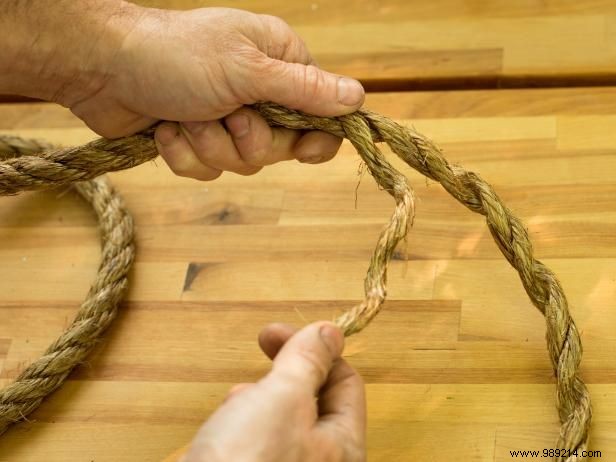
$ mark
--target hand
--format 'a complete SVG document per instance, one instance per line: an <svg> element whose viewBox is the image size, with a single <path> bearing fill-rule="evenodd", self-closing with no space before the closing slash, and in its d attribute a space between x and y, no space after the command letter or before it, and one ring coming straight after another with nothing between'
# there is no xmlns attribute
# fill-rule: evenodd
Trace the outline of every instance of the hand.
<svg viewBox="0 0 616 462"><path fill-rule="evenodd" d="M231 391L222 405L200 429L190 449L181 462L214 462L231 461L254 462L365 462L365 422L366 416L364 386L360 376L340 357L344 342L342 332L331 323L321 322L312 324L297 332L289 326L278 324L269 325L259 336L259 344L264 353L273 360L273 367L270 373L257 383L236 385Z"/></svg>
<svg viewBox="0 0 616 462"><path fill-rule="evenodd" d="M341 139L322 132L305 132L269 127L260 114L241 106L260 101L270 101L318 115L333 116L352 112L360 107L364 98L363 88L357 81L328 73L317 68L305 45L286 23L275 17L224 8L208 8L189 11L169 11L135 7L122 14L135 18L116 53L104 53L112 58L105 63L105 75L100 85L76 101L62 101L97 133L110 138L132 134L161 120L182 122L163 122L156 130L155 136L159 152L176 174L207 181L216 178L225 170L244 175L254 174L264 166L283 160L296 159L308 163L319 163L332 159L341 144Z"/></svg>

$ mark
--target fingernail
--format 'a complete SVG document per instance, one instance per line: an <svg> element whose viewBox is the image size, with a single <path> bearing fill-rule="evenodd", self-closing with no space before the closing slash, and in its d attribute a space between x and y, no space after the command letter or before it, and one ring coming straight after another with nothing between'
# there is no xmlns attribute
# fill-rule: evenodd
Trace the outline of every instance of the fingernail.
<svg viewBox="0 0 616 462"><path fill-rule="evenodd" d="M192 134L196 134L202 131L205 127L205 123L201 122L182 122L182 126L190 133Z"/></svg>
<svg viewBox="0 0 616 462"><path fill-rule="evenodd" d="M364 90L360 83L355 80L344 77L338 78L337 89L337 98L339 103L348 106L355 106L361 103L364 97Z"/></svg>
<svg viewBox="0 0 616 462"><path fill-rule="evenodd" d="M300 162L310 164L316 164L322 162L324 158L323 156L311 156L313 157L308 157L300 159L299 158Z"/></svg>
<svg viewBox="0 0 616 462"><path fill-rule="evenodd" d="M331 354L336 357L340 355L342 348L343 339L340 330L332 324L325 324L320 327L319 332L321 338L327 347Z"/></svg>
<svg viewBox="0 0 616 462"><path fill-rule="evenodd" d="M248 116L239 112L238 114L234 114L226 118L225 122L227 127L231 134L235 138L241 138L247 135L249 131L250 127L250 122Z"/></svg>
<svg viewBox="0 0 616 462"><path fill-rule="evenodd" d="M176 124L167 124L160 127L156 130L156 138L159 143L164 146L168 145L173 143L179 134L178 129Z"/></svg>

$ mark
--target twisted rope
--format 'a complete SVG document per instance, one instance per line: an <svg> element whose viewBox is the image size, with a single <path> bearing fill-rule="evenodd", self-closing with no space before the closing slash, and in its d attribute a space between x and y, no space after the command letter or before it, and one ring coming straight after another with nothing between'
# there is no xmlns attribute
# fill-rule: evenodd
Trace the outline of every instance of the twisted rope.
<svg viewBox="0 0 616 462"><path fill-rule="evenodd" d="M102 241L102 255L96 278L71 325L48 347L43 356L31 364L8 386L0 391L0 434L4 433L10 425L23 419L40 405L44 398L59 388L75 366L83 362L115 317L119 303L127 287L127 274L134 258L133 223L120 198L104 176L95 179L74 184L75 189L94 209L100 226ZM0 136L0 159L9 159L0 164L0 182L5 183L5 165L29 163L31 159L35 165L40 165L36 151L51 148L46 143L14 137Z"/></svg>
<svg viewBox="0 0 616 462"><path fill-rule="evenodd" d="M532 302L545 317L547 328L546 336L549 354L556 379L556 400L561 422L560 436L556 447L570 450L574 454L557 458L557 462L580 462L587 459L581 455L588 447L591 410L589 394L578 373L582 350L579 334L569 312L566 297L554 273L534 257L531 243L524 225L505 206L489 184L478 175L448 162L438 147L425 137L382 116L365 110L337 118L315 117L269 103L260 103L252 106L271 124L294 129L322 130L351 141L379 185L395 199L396 206L390 221L380 235L366 275L364 301L335 320L347 336L362 330L379 311L386 295L385 291L387 263L400 240L404 238L414 215L413 194L405 178L390 165L375 143L384 142L408 165L441 184L454 197L472 211L484 215L489 229L502 254L518 272L524 287ZM129 168L154 158L157 154L153 136L154 127L139 134L118 140L99 139L78 148L48 150L35 156L14 157L0 163L0 194L14 194L22 190L59 186L93 178L105 172ZM4 392L0 401L1 406L9 404L12 397ZM17 140L3 141L23 151ZM35 373L29 380L40 380ZM33 383L32 389L38 389L38 382ZM4 408L0 407L0 417Z"/></svg>

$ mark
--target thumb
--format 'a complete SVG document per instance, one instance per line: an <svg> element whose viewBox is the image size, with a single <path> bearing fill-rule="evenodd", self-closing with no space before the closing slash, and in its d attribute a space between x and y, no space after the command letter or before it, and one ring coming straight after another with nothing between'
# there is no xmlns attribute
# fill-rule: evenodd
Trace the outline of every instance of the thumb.
<svg viewBox="0 0 616 462"><path fill-rule="evenodd" d="M310 64L290 63L270 58L266 58L264 77L257 83L258 87L256 96L257 100L270 101L294 109L300 110L318 116L337 116L350 113L360 108L364 101L365 93L361 83L354 79L330 73Z"/></svg>
<svg viewBox="0 0 616 462"><path fill-rule="evenodd" d="M273 360L273 366L270 378L278 378L295 382L301 387L309 389L311 393L316 394L325 382L336 360L340 358L344 343L344 338L341 330L331 322L320 322L311 324L299 331L288 340Z"/></svg>

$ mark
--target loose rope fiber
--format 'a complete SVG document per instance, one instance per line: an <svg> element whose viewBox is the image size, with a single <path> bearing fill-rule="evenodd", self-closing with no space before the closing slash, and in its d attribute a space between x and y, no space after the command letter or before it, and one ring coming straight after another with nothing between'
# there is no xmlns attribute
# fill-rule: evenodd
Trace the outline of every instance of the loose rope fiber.
<svg viewBox="0 0 616 462"><path fill-rule="evenodd" d="M385 288L387 264L395 248L406 235L414 215L413 193L405 177L390 165L376 145L383 141L406 163L424 175L440 183L455 198L471 210L484 215L490 232L504 256L519 273L522 283L531 300L546 319L548 349L556 379L556 400L561 422L560 436L556 447L569 450L575 454L555 458L559 462L580 462L587 459L580 454L588 449L589 429L592 415L589 394L578 373L582 350L579 334L569 312L564 292L554 273L534 257L531 243L524 225L505 206L490 186L476 174L448 162L438 147L425 137L382 116L365 110L337 118L315 117L269 103L260 103L252 106L272 125L304 130L321 130L350 140L379 186L395 198L396 206L390 221L380 235L366 275L364 301L335 320L347 336L362 330L379 311L386 296ZM157 154L153 139L154 127L136 135L116 140L99 139L80 147L67 149L50 149L33 154L26 141L19 138L0 138L0 151L14 152L14 156L0 162L0 195L64 185L92 179L106 172L126 169L155 158ZM65 352L84 341L89 346L98 339L103 329L78 329L69 341L56 341L42 359L27 369L7 391L0 392L0 422L11 423L36 408L46 394L51 393L83 357L75 358ZM122 251L104 250L103 255L124 255L113 258L114 265L101 263L99 277L116 286L125 285L125 276L132 259L132 227L125 225L131 220L118 204L124 227L113 227L115 249L124 246ZM97 297L89 297L81 308L78 320L89 319L81 313L100 313ZM105 236L105 226L111 227L110 212L98 210ZM118 200L108 188L106 203ZM51 350L59 359L54 363L48 358ZM61 379L52 379L58 370L62 370ZM41 385L52 381L57 384L54 388ZM93 287L103 287L98 278ZM114 277L109 276L104 269L113 271ZM131 237L121 236L122 231Z"/></svg>

